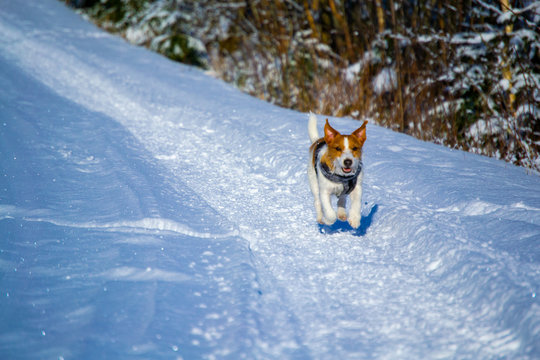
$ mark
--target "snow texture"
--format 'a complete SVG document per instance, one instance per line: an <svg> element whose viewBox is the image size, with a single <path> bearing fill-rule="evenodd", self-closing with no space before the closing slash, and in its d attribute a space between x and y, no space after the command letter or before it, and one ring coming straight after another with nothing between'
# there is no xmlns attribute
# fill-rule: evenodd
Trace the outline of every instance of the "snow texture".
<svg viewBox="0 0 540 360"><path fill-rule="evenodd" d="M250 97L196 69L175 63L100 31L56 0L0 1L0 284L0 359L492 359L496 358L537 359L540 353L540 177L506 163L426 143L368 124L364 158L365 171L362 225L356 232L343 222L329 227L317 225L305 169L308 153L307 114L285 110ZM344 132L355 130L359 122L347 119L330 119L334 127Z"/></svg>

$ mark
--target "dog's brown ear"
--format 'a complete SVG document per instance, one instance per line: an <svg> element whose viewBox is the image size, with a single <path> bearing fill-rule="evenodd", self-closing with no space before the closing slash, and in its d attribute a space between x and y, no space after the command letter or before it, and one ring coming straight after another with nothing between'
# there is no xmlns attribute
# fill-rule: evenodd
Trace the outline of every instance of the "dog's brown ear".
<svg viewBox="0 0 540 360"><path fill-rule="evenodd" d="M353 135L357 137L361 144L362 146L363 144L367 138L366 133L366 126L368 122L369 121L364 121L364 122L361 127L354 131L352 134Z"/></svg>
<svg viewBox="0 0 540 360"><path fill-rule="evenodd" d="M328 119L326 119L326 123L324 129L324 139L326 143L331 143L334 139L336 136L340 134L337 130L333 129L329 124Z"/></svg>

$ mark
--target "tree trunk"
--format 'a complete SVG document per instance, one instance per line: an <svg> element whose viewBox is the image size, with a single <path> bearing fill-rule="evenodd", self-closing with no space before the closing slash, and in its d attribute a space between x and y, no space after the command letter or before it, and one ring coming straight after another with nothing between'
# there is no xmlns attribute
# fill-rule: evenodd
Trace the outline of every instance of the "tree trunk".
<svg viewBox="0 0 540 360"><path fill-rule="evenodd" d="M376 10L378 25L379 34L383 33L385 29L384 10L382 6L382 0L375 0L376 6Z"/></svg>
<svg viewBox="0 0 540 360"><path fill-rule="evenodd" d="M505 42L505 46L503 50L503 54L502 73L504 79L508 81L508 108L511 114L515 113L514 112L514 108L515 96L512 92L512 77L510 61L510 49L508 43L509 42ZM500 0L501 8L503 12L507 12L512 11L508 0ZM513 30L513 26L511 22L505 25L505 34L507 39L508 39Z"/></svg>
<svg viewBox="0 0 540 360"><path fill-rule="evenodd" d="M403 107L404 107L403 100L402 88L401 63L401 51L397 37L397 27L394 0L390 0L389 3L390 3L391 11L393 39L395 56L395 62L397 82L397 119L399 126L400 133L405 131L405 123Z"/></svg>
<svg viewBox="0 0 540 360"><path fill-rule="evenodd" d="M333 15L340 27L341 27L344 34L346 48L347 50L347 56L349 61L354 60L354 52L348 26L347 21L342 15L340 11L337 8L334 0L329 0L329 4Z"/></svg>

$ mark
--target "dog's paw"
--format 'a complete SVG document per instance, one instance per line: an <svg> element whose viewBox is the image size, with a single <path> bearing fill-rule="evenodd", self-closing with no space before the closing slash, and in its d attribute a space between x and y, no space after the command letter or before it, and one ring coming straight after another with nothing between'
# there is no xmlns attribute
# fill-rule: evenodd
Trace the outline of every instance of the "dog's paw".
<svg viewBox="0 0 540 360"><path fill-rule="evenodd" d="M338 208L338 219L342 221L347 221L347 216L346 209L342 208Z"/></svg>
<svg viewBox="0 0 540 360"><path fill-rule="evenodd" d="M333 213L329 214L324 217L324 223L327 225L332 225L336 222L337 218L337 217L334 211Z"/></svg>
<svg viewBox="0 0 540 360"><path fill-rule="evenodd" d="M357 229L360 225L361 218L359 216L355 216L351 215L348 220L348 221L352 228Z"/></svg>

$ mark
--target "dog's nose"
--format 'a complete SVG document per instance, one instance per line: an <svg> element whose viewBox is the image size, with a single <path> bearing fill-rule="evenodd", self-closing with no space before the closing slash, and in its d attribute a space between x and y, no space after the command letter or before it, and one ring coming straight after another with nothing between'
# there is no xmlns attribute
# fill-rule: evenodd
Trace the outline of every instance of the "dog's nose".
<svg viewBox="0 0 540 360"><path fill-rule="evenodd" d="M348 159L345 159L344 162L345 167L350 167L352 164L352 160Z"/></svg>

